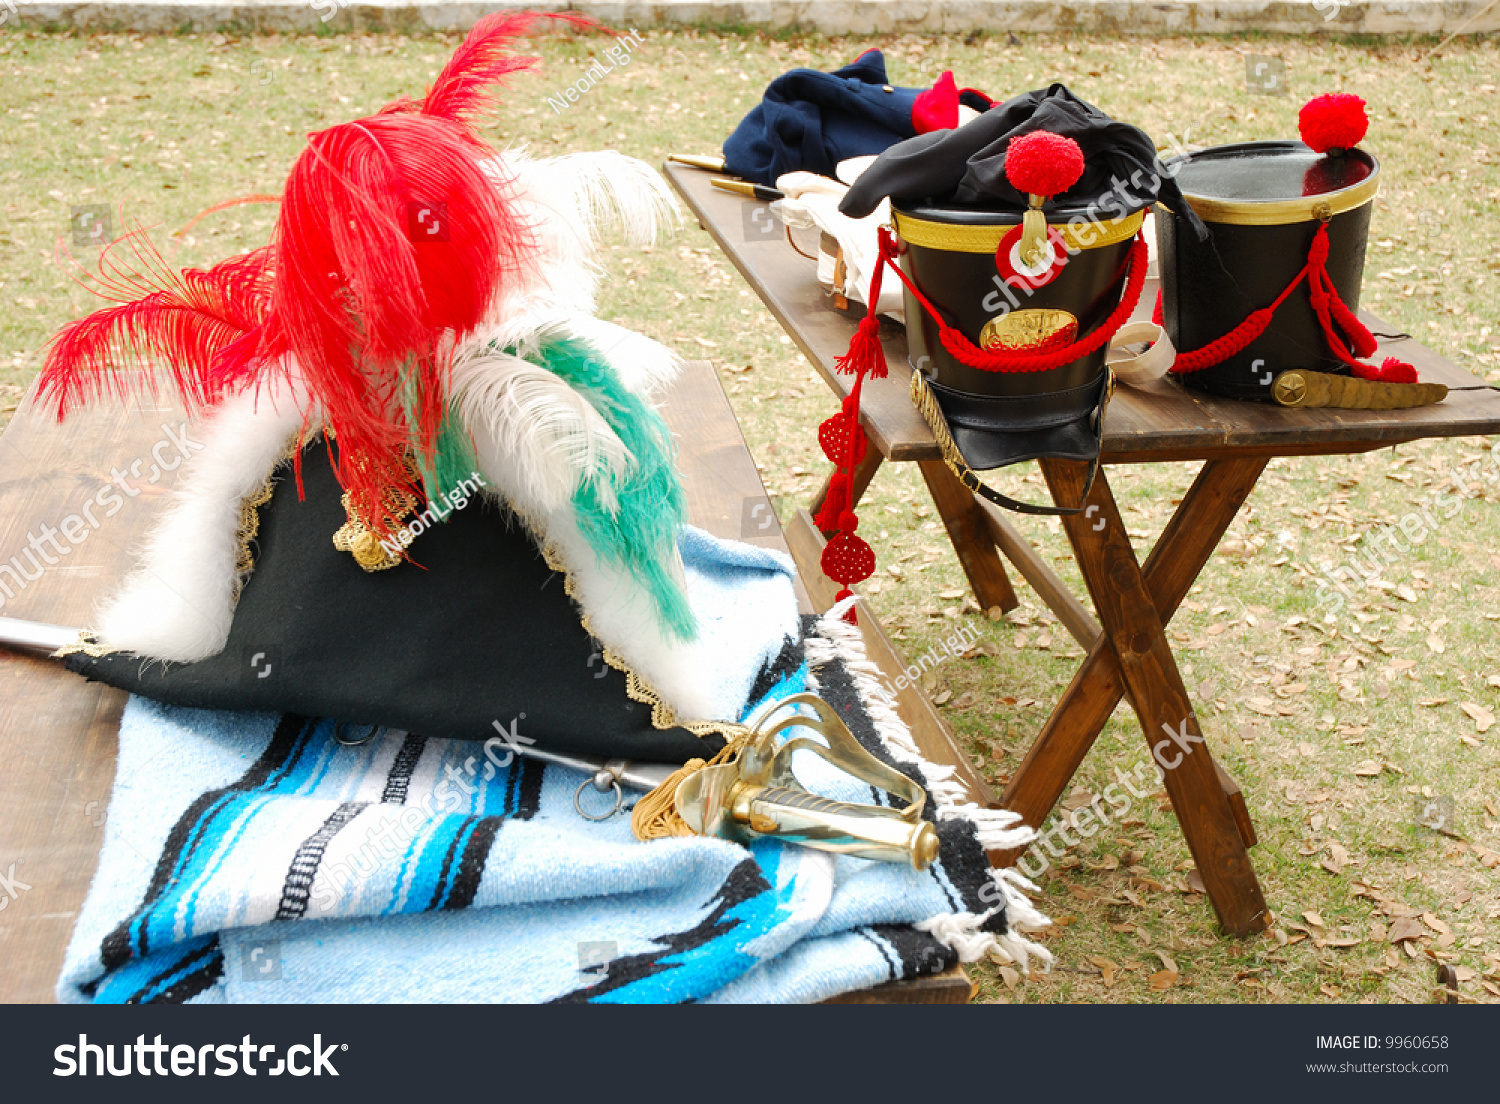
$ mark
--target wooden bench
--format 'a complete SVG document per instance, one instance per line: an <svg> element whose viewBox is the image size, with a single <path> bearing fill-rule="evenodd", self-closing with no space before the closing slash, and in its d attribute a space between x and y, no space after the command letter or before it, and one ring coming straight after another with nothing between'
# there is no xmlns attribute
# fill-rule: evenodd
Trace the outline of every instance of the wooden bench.
<svg viewBox="0 0 1500 1104"><path fill-rule="evenodd" d="M5 967L0 976L0 1002L50 1002L70 933L94 875L114 773L118 723L127 695L72 675L55 661L0 650L0 874L16 863L16 879L30 885L0 913L0 939ZM127 470L140 458L139 495L0 609L4 615L71 626L88 624L93 607L131 564L130 548L143 537L165 500L176 473L163 473L151 483L151 449L184 419L171 405L124 411L103 407L78 413L61 425L23 406L0 438L0 561L17 553L43 524L56 525L100 490L113 468ZM664 413L678 440L691 522L717 535L788 550L773 514L759 514L748 529L746 503L769 500L711 364L691 361L666 399ZM903 690L899 706L924 754L934 761L955 764L975 788L978 801L989 798L932 705L918 690ZM971 996L967 976L957 967L934 977L883 986L841 998L848 1001L963 1003ZM860 617L870 654L893 679L907 664L867 609ZM803 612L827 609L827 596L816 580L811 588L798 587Z"/></svg>
<svg viewBox="0 0 1500 1104"><path fill-rule="evenodd" d="M1208 751L1164 630L1271 457L1362 452L1420 438L1489 435L1500 431L1500 394L1487 389L1456 391L1434 406L1401 411L1305 410L1211 398L1162 380L1143 389L1119 387L1107 411L1099 472L1082 513L1062 520L1095 611L1080 602L1001 510L966 490L942 463L936 441L909 399L910 373L904 329L888 324L881 326L889 376L864 382L860 413L873 446L855 475L855 495L863 494L883 462L917 462L981 606L999 602L1003 552L1088 654L999 801L1033 827L1042 826L1122 697L1128 694L1150 747L1162 739L1163 728L1194 746L1166 776L1164 783L1223 930L1238 937L1262 930L1269 914L1246 850L1255 843L1254 828L1239 788ZM813 264L773 234L746 241L745 205L755 201L711 188L709 173L670 163L664 171L702 223L839 398L853 385L833 364L847 347L859 318L834 310L816 280ZM1206 462L1143 564L1138 560L1110 487L1106 466L1163 461ZM1458 387L1483 387L1479 380L1409 337L1383 341L1375 361L1392 354L1416 366L1422 379ZM788 527L788 540L810 589L817 592L822 538L812 521L826 488ZM1056 503L1078 503L1083 493L1086 464L1045 460L1039 465ZM1135 318L1149 318L1158 285L1147 281ZM1013 864L1020 852L991 854L996 865ZM1390 327L1364 312L1361 317L1378 334Z"/></svg>

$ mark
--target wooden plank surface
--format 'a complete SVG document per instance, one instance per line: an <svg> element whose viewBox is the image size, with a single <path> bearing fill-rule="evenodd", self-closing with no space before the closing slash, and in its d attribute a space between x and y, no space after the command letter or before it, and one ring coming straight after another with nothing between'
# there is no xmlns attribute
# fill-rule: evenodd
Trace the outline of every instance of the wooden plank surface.
<svg viewBox="0 0 1500 1104"><path fill-rule="evenodd" d="M830 1005L909 1004L967 1004L975 990L961 966L955 966L939 974L903 982L892 982L866 989L842 994L823 1002Z"/></svg>
<svg viewBox="0 0 1500 1104"><path fill-rule="evenodd" d="M114 772L116 731L125 693L72 676L51 659L0 653L0 872L16 863L17 878L31 886L0 914L0 1000L12 1002L50 1001L72 926L94 874ZM95 602L102 597L164 503L176 472L152 471L151 448L166 436L160 426L180 427L181 413L170 407L82 412L63 426L25 411L24 404L0 437L0 563L16 557L30 570L25 551L32 535L56 562L11 598L0 590L0 614L73 626L87 625ZM112 468L123 474L122 506L82 541L60 557L45 541L43 526L58 527L106 485Z"/></svg>
<svg viewBox="0 0 1500 1104"><path fill-rule="evenodd" d="M67 941L94 873L114 771L117 729L125 694L75 677L53 661L0 650L0 871L29 886L0 913L0 1002L50 1002ZM131 552L164 504L176 475L166 426L180 434L182 412L169 405L83 411L60 425L23 407L0 436L0 563L21 554L34 534L56 563L0 606L0 615L82 626L131 561ZM756 512L757 502L770 503L711 364L691 361L667 397L663 412L677 439L691 522L717 535L790 551L773 513ZM58 557L41 536L43 524L56 529L109 482L114 469L134 495L120 495L124 505L75 547ZM879 999L963 1002L970 985L961 970L952 971ZM153 472L152 448L174 470ZM811 612L812 600L799 580L799 606Z"/></svg>
<svg viewBox="0 0 1500 1104"><path fill-rule="evenodd" d="M1251 448L1269 456L1361 451L1419 438L1494 434L1500 431L1500 393L1487 390L1455 393L1435 406L1402 411L1293 410L1270 404L1211 398L1163 380L1142 388L1118 387L1106 419L1102 459L1107 463L1203 459ZM671 162L664 171L701 222L832 388L842 395L853 381L834 372L833 360L845 351L859 317L834 311L816 280L815 263L796 254L782 236L768 235L747 241L743 211L756 201L711 188L710 174ZM907 397L910 375L904 330L888 322L881 325L889 376L865 381L862 406L872 439L889 460L926 460L940 458L934 439ZM1392 354L1417 366L1422 379L1457 387L1481 383L1442 356L1411 339L1381 342L1375 361ZM1134 318L1149 319L1157 285L1148 280ZM1392 327L1364 311L1360 315L1376 332L1391 332Z"/></svg>

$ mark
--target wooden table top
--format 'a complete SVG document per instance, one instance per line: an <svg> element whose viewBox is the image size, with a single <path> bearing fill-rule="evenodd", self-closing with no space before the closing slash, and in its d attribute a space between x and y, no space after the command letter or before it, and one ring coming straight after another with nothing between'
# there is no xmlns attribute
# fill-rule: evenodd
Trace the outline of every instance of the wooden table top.
<svg viewBox="0 0 1500 1104"><path fill-rule="evenodd" d="M1455 392L1433 406L1399 411L1301 410L1201 395L1164 380L1143 388L1119 386L1107 412L1102 453L1104 463L1194 460L1226 455L1286 455L1363 451L1418 438L1500 434L1500 391ZM795 253L782 234L749 235L744 212L757 201L711 188L712 174L670 162L664 172L700 221L830 386L846 395L853 378L835 373L834 360L845 352L860 315L838 312L817 282L814 262ZM892 461L941 459L932 434L909 400L910 370L904 329L886 320L881 326L889 376L865 381L861 408L877 448ZM1392 354L1414 365L1424 380L1461 388L1482 383L1447 359L1409 339L1382 342L1376 358ZM1148 280L1134 318L1149 319L1158 286ZM1364 311L1360 317L1376 332L1391 332L1391 327Z"/></svg>
<svg viewBox="0 0 1500 1104"><path fill-rule="evenodd" d="M0 872L29 885L0 912L0 1002L50 1002L72 927L94 873L115 769L117 726L126 697L123 692L81 679L54 661L0 650ZM133 562L130 553L166 502L176 472L162 473L151 483L152 449L184 420L180 410L169 405L116 409L107 404L74 415L62 425L23 406L0 437L0 563L17 554L44 524L55 527L97 492L115 467L128 471L140 459L139 493L77 546L46 572L0 606L0 614L70 626L87 625L93 608ZM764 532L745 524L746 502L767 501L755 464L710 363L689 362L666 399L663 412L677 439L691 522L717 535L788 551L774 514ZM958 973L945 979L947 999L966 999L967 984ZM799 580L799 600L805 613L813 608ZM158 457L172 464L170 447Z"/></svg>

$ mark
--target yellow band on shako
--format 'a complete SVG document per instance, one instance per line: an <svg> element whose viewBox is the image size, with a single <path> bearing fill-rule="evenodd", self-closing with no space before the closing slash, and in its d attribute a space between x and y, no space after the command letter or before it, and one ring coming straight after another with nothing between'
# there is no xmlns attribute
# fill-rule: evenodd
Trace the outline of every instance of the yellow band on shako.
<svg viewBox="0 0 1500 1104"><path fill-rule="evenodd" d="M910 245L953 252L972 253L995 253L1005 234L1015 229L1015 224L993 224L975 225L931 221L893 211L895 227L900 238ZM1079 216L1066 223L1052 225L1060 234L1066 247L1071 251L1099 248L1128 240L1138 232L1144 217L1143 211L1119 219L1091 220Z"/></svg>

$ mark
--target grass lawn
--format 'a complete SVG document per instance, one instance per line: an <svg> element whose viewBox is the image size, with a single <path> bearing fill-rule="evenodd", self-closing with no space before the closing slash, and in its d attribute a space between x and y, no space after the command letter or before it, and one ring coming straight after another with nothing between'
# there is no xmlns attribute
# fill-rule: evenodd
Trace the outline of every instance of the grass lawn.
<svg viewBox="0 0 1500 1104"><path fill-rule="evenodd" d="M1500 475L1485 439L1416 444L1360 456L1275 460L1169 630L1213 752L1242 784L1262 842L1251 853L1276 919L1269 935L1242 943L1220 938L1169 807L1155 778L1110 827L1053 859L1038 881L1058 969L1026 979L988 962L976 968L980 1000L1017 1002L1430 1001L1436 959L1459 966L1463 1000L1500 1001L1500 701ZM1371 103L1370 148L1384 163L1365 279L1365 304L1481 377L1500 381L1500 262L1491 247L1500 208L1500 52L1494 39L1456 42L1426 61L1432 42L1352 44L1296 39L1094 40L1072 36L773 38L650 32L624 67L561 113L546 103L585 69L598 40L546 38L542 73L518 81L489 134L496 144L527 143L539 154L612 147L659 164L668 151L712 152L775 74L799 65L830 69L879 44L899 85L928 82L945 69L999 97L1062 79L1084 97L1153 134L1203 143L1294 137L1297 107L1319 91L1353 90ZM105 204L115 229L149 226L181 265L203 265L268 240L275 206L241 206L210 217L176 240L169 236L215 201L278 189L307 132L371 112L399 94L420 92L458 40L454 37L57 37L8 32L0 38L0 422L37 371L48 335L94 305L53 261L75 206ZM962 619L983 632L973 655L938 666L929 686L984 775L1003 785L1074 670L1081 653L1036 597L997 623L975 607L914 466L883 468L862 512L882 566L864 591L910 653L923 653ZM834 409L825 386L696 225L649 249L613 247L603 313L717 365L782 514L808 499L826 474L813 427ZM1383 572L1332 617L1314 601L1319 565L1343 563L1378 531L1448 491L1454 507L1388 557ZM1146 549L1195 474L1184 464L1119 469L1112 480L1139 551ZM1122 705L1077 777L1073 808L1149 756L1131 711ZM1057 521L1017 518L1082 593ZM1246 86L1247 56L1280 58L1290 94L1256 94ZM1040 478L1026 466L1000 478L1006 489L1041 496ZM1448 814L1442 832L1419 823L1427 806Z"/></svg>

